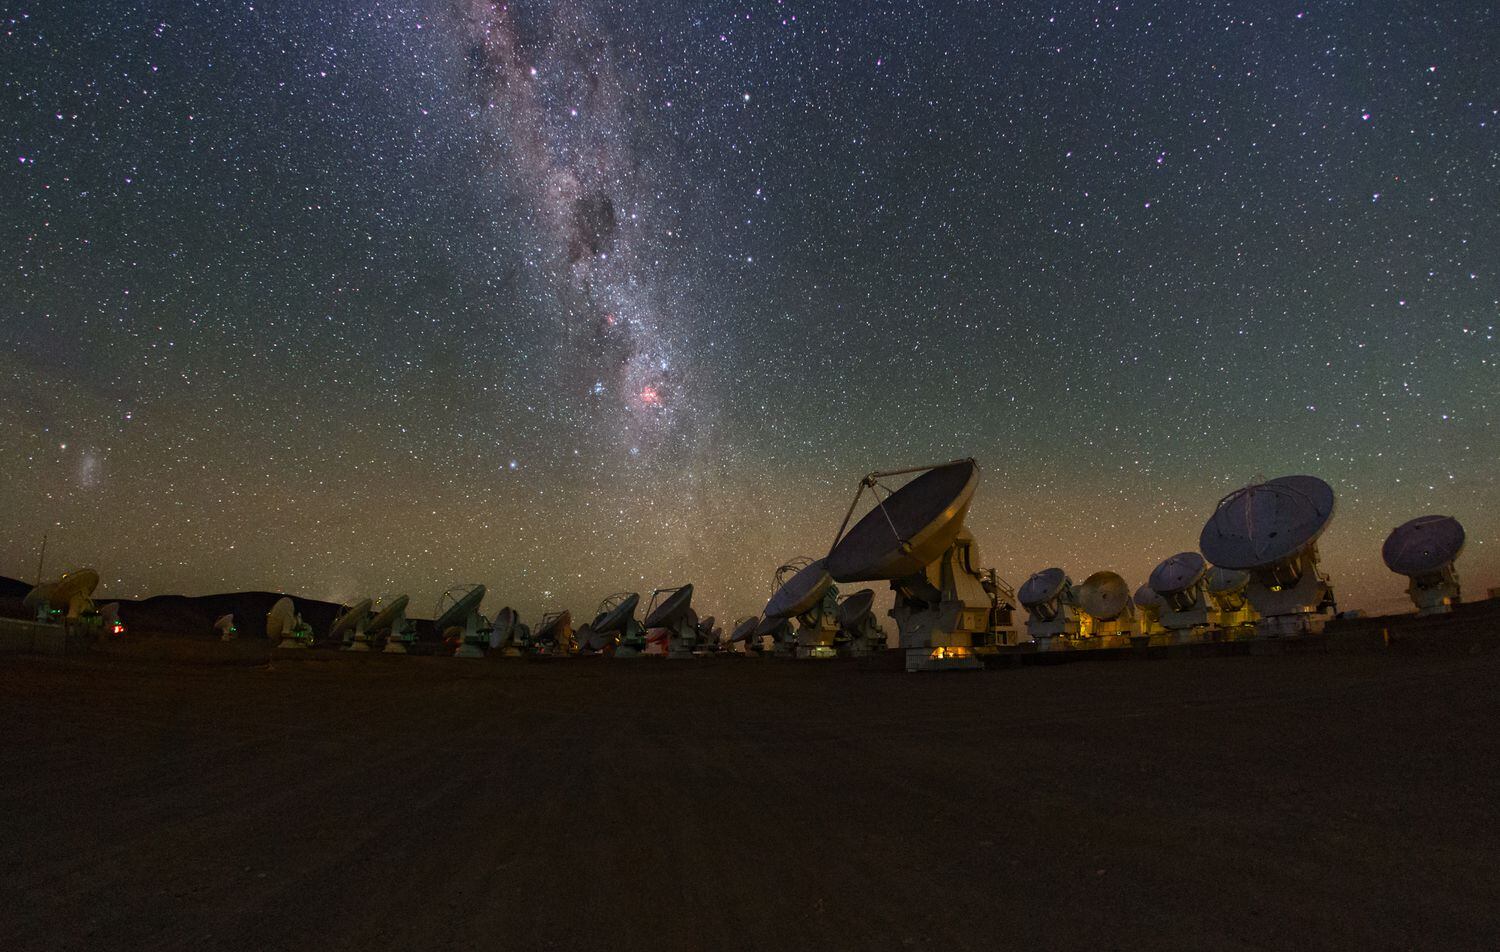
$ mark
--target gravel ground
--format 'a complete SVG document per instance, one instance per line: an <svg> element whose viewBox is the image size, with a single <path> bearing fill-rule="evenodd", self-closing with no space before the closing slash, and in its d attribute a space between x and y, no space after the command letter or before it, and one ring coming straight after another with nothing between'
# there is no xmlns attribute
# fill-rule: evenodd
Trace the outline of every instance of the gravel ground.
<svg viewBox="0 0 1500 952"><path fill-rule="evenodd" d="M0 949L611 949L1431 949L1500 949L1500 845L1494 804L1500 765L1500 656L1327 655L1105 662L922 676L827 664L748 659L525 662L334 655L275 664L206 663L217 649L200 645L177 661L104 654L62 659L0 658Z"/></svg>

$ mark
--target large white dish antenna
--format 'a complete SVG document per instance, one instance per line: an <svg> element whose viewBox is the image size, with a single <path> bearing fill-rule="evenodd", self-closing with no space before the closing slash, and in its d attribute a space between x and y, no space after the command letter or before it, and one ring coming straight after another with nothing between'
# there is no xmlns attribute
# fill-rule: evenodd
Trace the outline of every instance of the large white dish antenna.
<svg viewBox="0 0 1500 952"><path fill-rule="evenodd" d="M1202 581L1209 571L1209 567L1204 557L1195 551L1177 553L1163 561L1154 569L1149 578L1149 587L1161 596L1168 596L1189 590Z"/></svg>
<svg viewBox="0 0 1500 952"><path fill-rule="evenodd" d="M1017 594L1018 599L1023 607L1030 609L1036 606L1046 605L1059 597L1068 581L1065 571L1057 566L1034 573L1021 587Z"/></svg>
<svg viewBox="0 0 1500 952"><path fill-rule="evenodd" d="M1245 570L1274 565L1296 555L1313 543L1326 528L1334 513L1335 495L1329 484L1314 476L1298 475L1282 477L1240 489L1222 499L1200 534L1200 551L1215 565Z"/></svg>
<svg viewBox="0 0 1500 952"><path fill-rule="evenodd" d="M328 635L330 639L337 637L347 630L355 627L359 621L367 616L372 606L372 599L366 598L356 603L337 619L330 630Z"/></svg>
<svg viewBox="0 0 1500 952"><path fill-rule="evenodd" d="M372 632L378 632L392 627L400 617L404 617L404 612L409 602L409 597L403 594L390 602L367 624L367 629Z"/></svg>
<svg viewBox="0 0 1500 952"><path fill-rule="evenodd" d="M650 613L645 621L645 628L666 628L673 627L691 612L691 601L693 593L693 586L689 584L676 590Z"/></svg>
<svg viewBox="0 0 1500 952"><path fill-rule="evenodd" d="M289 597L281 597L272 607L267 616L267 638L280 638L288 634L296 627L297 621L294 603Z"/></svg>
<svg viewBox="0 0 1500 952"><path fill-rule="evenodd" d="M826 559L827 569L834 580L844 583L902 578L915 574L940 557L958 537L979 481L979 470L975 460L969 458L932 467L885 498L836 540ZM867 487L873 490L879 477L900 472L871 474L862 481L854 505Z"/></svg>
<svg viewBox="0 0 1500 952"><path fill-rule="evenodd" d="M1385 564L1394 573L1411 577L1422 577L1439 573L1452 563L1462 551L1466 537L1462 525L1453 516L1427 515L1412 519L1393 530L1384 542L1382 553Z"/></svg>
<svg viewBox="0 0 1500 952"><path fill-rule="evenodd" d="M477 610L486 593L485 585L479 584L470 588L468 592L454 601L434 622L434 629L440 636L450 627L463 625L469 614Z"/></svg>
<svg viewBox="0 0 1500 952"><path fill-rule="evenodd" d="M826 560L820 559L810 563L782 585L766 605L764 615L768 618L788 618L802 614L815 607L834 581L826 569Z"/></svg>
<svg viewBox="0 0 1500 952"><path fill-rule="evenodd" d="M838 623L841 628L851 630L857 627L871 614L875 592L868 588L857 591L846 598L840 603L838 613Z"/></svg>
<svg viewBox="0 0 1500 952"><path fill-rule="evenodd" d="M1132 602L1129 586L1121 576L1114 572L1105 570L1093 573L1074 591L1079 607L1087 614L1099 621L1112 621L1128 610Z"/></svg>

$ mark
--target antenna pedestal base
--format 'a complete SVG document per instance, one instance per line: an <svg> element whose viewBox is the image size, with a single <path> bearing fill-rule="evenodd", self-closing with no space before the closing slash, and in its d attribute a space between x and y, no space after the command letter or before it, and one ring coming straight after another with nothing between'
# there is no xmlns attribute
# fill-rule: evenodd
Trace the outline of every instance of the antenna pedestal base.
<svg viewBox="0 0 1500 952"><path fill-rule="evenodd" d="M799 645L796 649L796 657L802 659L831 659L837 657L837 650L831 645L818 644L812 645Z"/></svg>
<svg viewBox="0 0 1500 952"><path fill-rule="evenodd" d="M492 629L475 611L468 616L459 646L454 650L453 658L484 658Z"/></svg>
<svg viewBox="0 0 1500 952"><path fill-rule="evenodd" d="M405 625L400 629L393 628L387 638L384 648L384 653L401 654L406 654L415 643L416 639L414 631Z"/></svg>
<svg viewBox="0 0 1500 952"><path fill-rule="evenodd" d="M288 649L297 650L311 648L311 630L299 627L285 633L277 646L278 650Z"/></svg>
<svg viewBox="0 0 1500 952"><path fill-rule="evenodd" d="M1132 638L1138 631L1134 618L1120 618L1107 621L1094 621L1090 647L1101 648L1120 648L1130 646Z"/></svg>
<svg viewBox="0 0 1500 952"><path fill-rule="evenodd" d="M960 647L913 648L905 648L905 671L910 672L921 672L967 670L979 670L983 668L982 662L972 648Z"/></svg>
<svg viewBox="0 0 1500 952"><path fill-rule="evenodd" d="M856 631L848 642L848 654L853 657L868 657L886 648L887 642L885 632L879 628L872 625L869 629Z"/></svg>
<svg viewBox="0 0 1500 952"><path fill-rule="evenodd" d="M897 624L899 643L911 658L913 652L939 652L938 660L946 660L951 657L972 656L974 647L987 636L987 625L990 606L986 600L980 607L958 599L943 600L934 604L907 597L903 579L891 583L896 593L895 603L889 614Z"/></svg>
<svg viewBox="0 0 1500 952"><path fill-rule="evenodd" d="M1274 586L1258 577L1253 577L1246 590L1246 596L1251 605L1261 617L1256 626L1256 634L1260 637L1293 637L1321 632L1327 619L1325 606L1332 604L1333 594L1328 584L1311 566L1293 585Z"/></svg>
<svg viewBox="0 0 1500 952"><path fill-rule="evenodd" d="M1418 608L1417 615L1422 616L1451 613L1455 605L1461 602L1461 593L1459 581L1455 578L1450 581L1446 580L1422 586L1414 579L1409 586L1407 591L1413 603Z"/></svg>
<svg viewBox="0 0 1500 952"><path fill-rule="evenodd" d="M835 615L837 602L836 597L831 600L835 611L829 611L816 609L804 616L800 616L796 639L795 656L799 658L833 658L838 654L833 644L838 633L837 621ZM830 587L829 591L836 594L836 589Z"/></svg>
<svg viewBox="0 0 1500 952"><path fill-rule="evenodd" d="M1075 638L1079 633L1080 627L1077 618L1061 616L1050 620L1027 619L1026 627L1028 633L1036 643L1038 651L1058 650L1067 646L1063 639Z"/></svg>
<svg viewBox="0 0 1500 952"><path fill-rule="evenodd" d="M698 639L696 627L684 619L669 635L667 657L671 659L689 659L694 657L694 651L697 646Z"/></svg>

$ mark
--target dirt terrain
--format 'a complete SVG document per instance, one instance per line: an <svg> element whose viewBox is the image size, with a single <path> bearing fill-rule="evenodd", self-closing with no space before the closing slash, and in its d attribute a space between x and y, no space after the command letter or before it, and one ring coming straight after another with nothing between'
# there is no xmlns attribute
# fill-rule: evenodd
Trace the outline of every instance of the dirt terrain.
<svg viewBox="0 0 1500 952"><path fill-rule="evenodd" d="M765 659L504 661L331 654L259 668L248 648L209 664L210 646L177 662L116 652L57 659L0 657L0 949L602 949L1500 949L1500 838L1494 805L1500 756L1500 656L1319 655L1083 663L934 676Z"/></svg>

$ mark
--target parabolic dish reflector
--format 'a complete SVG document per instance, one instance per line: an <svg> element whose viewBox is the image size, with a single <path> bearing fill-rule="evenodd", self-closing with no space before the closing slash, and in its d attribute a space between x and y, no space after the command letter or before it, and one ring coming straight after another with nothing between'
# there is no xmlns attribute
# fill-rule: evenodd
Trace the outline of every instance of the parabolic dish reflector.
<svg viewBox="0 0 1500 952"><path fill-rule="evenodd" d="M940 557L958 535L980 479L977 463L971 459L935 466L880 501L837 541L826 559L828 573L838 582L888 580L915 574Z"/></svg>
<svg viewBox="0 0 1500 952"><path fill-rule="evenodd" d="M368 623L367 628L372 631L380 631L392 627L397 616L404 612L409 600L408 595L401 595L391 601Z"/></svg>
<svg viewBox="0 0 1500 952"><path fill-rule="evenodd" d="M760 622L759 617L753 616L740 622L733 631L730 637L730 643L741 643L747 641L755 632Z"/></svg>
<svg viewBox="0 0 1500 952"><path fill-rule="evenodd" d="M1137 607L1146 610L1159 610L1165 606L1165 599L1148 584L1143 584L1136 589L1133 598Z"/></svg>
<svg viewBox="0 0 1500 952"><path fill-rule="evenodd" d="M55 608L68 606L75 596L90 596L99 584L99 576L94 569L84 568L64 574L58 581L38 585L29 591L22 601L27 608L33 608L42 601L46 601Z"/></svg>
<svg viewBox="0 0 1500 952"><path fill-rule="evenodd" d="M784 625L789 625L788 619L782 618L775 618L767 617L761 619L755 631L755 635L758 637L768 636L773 634Z"/></svg>
<svg viewBox="0 0 1500 952"><path fill-rule="evenodd" d="M1101 621L1109 621L1118 617L1131 603L1131 593L1128 585L1122 577L1115 572L1104 570L1090 575L1075 592L1080 608L1089 615Z"/></svg>
<svg viewBox="0 0 1500 952"><path fill-rule="evenodd" d="M802 614L816 605L833 581L827 570L825 559L819 559L802 568L777 591L766 605L764 613L767 618L787 618Z"/></svg>
<svg viewBox="0 0 1500 952"><path fill-rule="evenodd" d="M462 625L470 613L477 610L485 595L486 591L484 584L475 585L465 594L459 598L443 612L439 618L434 621L434 629L441 634L450 627Z"/></svg>
<svg viewBox="0 0 1500 952"><path fill-rule="evenodd" d="M647 628L666 628L674 625L689 613L693 591L692 584L687 584L673 593L650 613L645 622Z"/></svg>
<svg viewBox="0 0 1500 952"><path fill-rule="evenodd" d="M1213 566L1208 575L1207 586L1210 593L1216 595L1232 595L1237 594L1245 589L1249 583L1250 577L1246 571L1225 568L1221 566Z"/></svg>
<svg viewBox="0 0 1500 952"><path fill-rule="evenodd" d="M53 598L59 601L69 601L76 596L91 596L99 583L99 575L94 569L84 568L73 572L65 574L53 587L52 594Z"/></svg>
<svg viewBox="0 0 1500 952"><path fill-rule="evenodd" d="M1017 593L1017 597L1023 607L1029 608L1049 603L1059 596L1067 579L1065 571L1057 566L1039 571L1028 578Z"/></svg>
<svg viewBox="0 0 1500 952"><path fill-rule="evenodd" d="M1418 576L1431 574L1440 570L1457 558L1466 542L1464 528L1454 517L1441 515L1428 515L1415 518L1394 529L1384 542L1382 553L1384 562L1391 571L1405 576Z"/></svg>
<svg viewBox="0 0 1500 952"><path fill-rule="evenodd" d="M367 598L358 602L336 620L329 632L330 638L338 635L348 628L354 627L358 620L368 615L372 604L371 599Z"/></svg>
<svg viewBox="0 0 1500 952"><path fill-rule="evenodd" d="M1163 561L1154 569L1149 578L1149 586L1160 595L1170 595L1185 591L1191 588L1204 578L1208 571L1208 564L1199 553L1190 551L1176 554Z"/></svg>
<svg viewBox="0 0 1500 952"><path fill-rule="evenodd" d="M1335 496L1329 484L1314 476L1298 475L1277 478L1261 484L1244 487L1222 499L1200 534L1200 551L1215 565L1238 569L1251 569L1275 564L1299 553L1322 533L1333 515Z"/></svg>
<svg viewBox="0 0 1500 952"><path fill-rule="evenodd" d="M859 626L871 612L875 593L873 589L863 589L850 595L840 603L838 613L838 622L841 628L853 629Z"/></svg>
<svg viewBox="0 0 1500 952"><path fill-rule="evenodd" d="M545 616L541 624L533 633L533 640L539 642L555 635L560 628L571 625L571 614L569 609L553 614L549 617Z"/></svg>
<svg viewBox="0 0 1500 952"><path fill-rule="evenodd" d="M633 616L639 601L639 593L631 593L606 613L594 626L595 631L602 633L614 632L623 628L626 622Z"/></svg>

